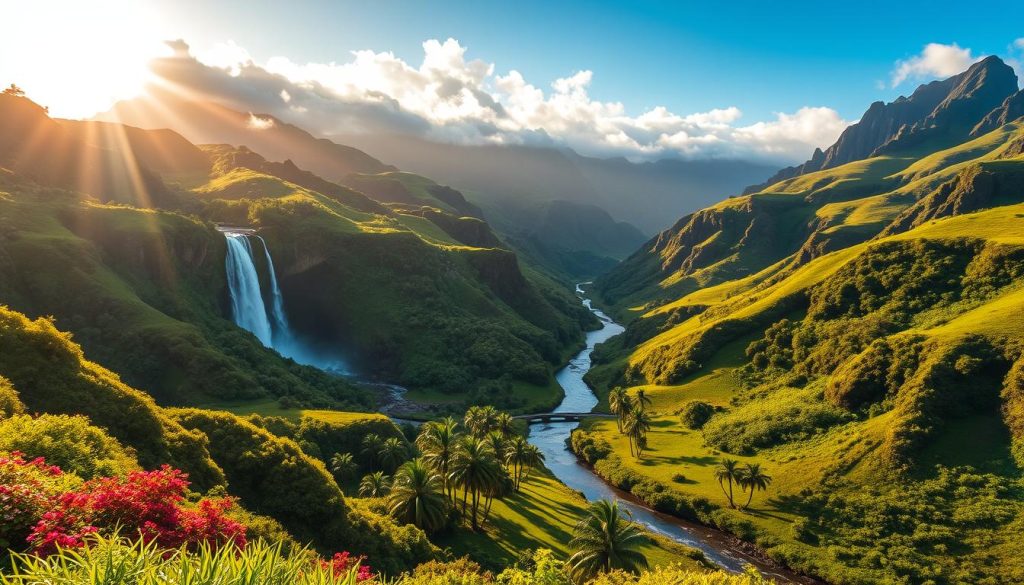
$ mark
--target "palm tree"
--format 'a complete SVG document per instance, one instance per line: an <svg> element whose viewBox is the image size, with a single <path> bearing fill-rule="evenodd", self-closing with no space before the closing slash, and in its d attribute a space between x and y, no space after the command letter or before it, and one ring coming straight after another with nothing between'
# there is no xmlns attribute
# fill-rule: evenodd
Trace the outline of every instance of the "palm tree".
<svg viewBox="0 0 1024 585"><path fill-rule="evenodd" d="M445 491L449 497L453 497L452 488L449 480L450 468L458 440L457 423L453 418L448 417L442 420L425 424L416 440L417 446L423 454L424 461L435 469L441 476Z"/></svg>
<svg viewBox="0 0 1024 585"><path fill-rule="evenodd" d="M478 512L482 496L486 495L498 481L501 473L501 467L493 451L487 443L475 437L467 436L460 440L452 466L451 476L453 483L464 489L462 509L465 515L468 499L471 506L471 524L474 530L479 529Z"/></svg>
<svg viewBox="0 0 1024 585"><path fill-rule="evenodd" d="M735 508L733 493L733 484L738 483L742 476L738 461L726 458L722 458L714 472L715 477L723 491L727 497L731 508ZM725 483L728 482L728 490L726 493Z"/></svg>
<svg viewBox="0 0 1024 585"><path fill-rule="evenodd" d="M396 473L389 497L389 509L392 516L403 522L412 524L430 533L444 526L448 503L443 491L441 480L438 474L419 458L404 463Z"/></svg>
<svg viewBox="0 0 1024 585"><path fill-rule="evenodd" d="M568 562L570 576L579 583L589 580L599 573L607 573L617 568L634 573L648 566L645 556L640 552L640 548L647 540L637 526L626 519L621 512L617 502L600 500L589 504L585 515L575 527L569 546L574 551Z"/></svg>
<svg viewBox="0 0 1024 585"><path fill-rule="evenodd" d="M398 468L408 457L408 451L404 442L396 437L390 437L382 443L378 456L381 465L385 471L392 471Z"/></svg>
<svg viewBox="0 0 1024 585"><path fill-rule="evenodd" d="M623 422L626 415L630 411L632 406L630 397L624 387L618 386L609 391L609 408L612 414L617 414L617 426L620 433L623 431Z"/></svg>
<svg viewBox="0 0 1024 585"><path fill-rule="evenodd" d="M382 438L377 433L372 433L363 437L361 444L361 453L367 465L371 467L377 466L379 463L380 450L383 444Z"/></svg>
<svg viewBox="0 0 1024 585"><path fill-rule="evenodd" d="M506 412L499 412L494 421L494 430L501 433L503 437L510 437L514 432L514 420L510 414Z"/></svg>
<svg viewBox="0 0 1024 585"><path fill-rule="evenodd" d="M532 470L537 469L544 466L545 460L545 456L541 450L536 445L528 444L526 451L526 455L524 464L526 468L526 473L522 479L524 480L528 479Z"/></svg>
<svg viewBox="0 0 1024 585"><path fill-rule="evenodd" d="M370 497L375 498L387 495L390 490L391 482L391 478L380 471L365 475L362 479L359 486L359 495L362 497Z"/></svg>
<svg viewBox="0 0 1024 585"><path fill-rule="evenodd" d="M516 436L510 443L505 454L504 462L511 469L514 488L517 492L519 490L522 478L523 469L526 464L529 444L523 436Z"/></svg>
<svg viewBox="0 0 1024 585"><path fill-rule="evenodd" d="M738 482L745 489L750 489L747 503L743 507L745 510L751 503L755 490L766 491L772 480L761 468L760 464L755 463L750 465L749 463L741 470Z"/></svg>
<svg viewBox="0 0 1024 585"><path fill-rule="evenodd" d="M479 438L483 437L494 428L498 414L497 410L492 406L472 406L467 411L464 417L463 424L472 435Z"/></svg>
<svg viewBox="0 0 1024 585"><path fill-rule="evenodd" d="M639 389L636 394L636 404L640 410L646 410L646 406L651 406L653 403L650 397L648 397L643 389Z"/></svg>
<svg viewBox="0 0 1024 585"><path fill-rule="evenodd" d="M357 466L351 453L335 453L331 459L330 464L330 468L335 477L342 481L350 477L355 473Z"/></svg>
<svg viewBox="0 0 1024 585"><path fill-rule="evenodd" d="M636 450L635 455L642 458L642 452L646 445L646 435L653 423L653 419L649 412L638 406L635 406L624 421L623 429L629 440L631 449L631 454L634 454L634 445Z"/></svg>
<svg viewBox="0 0 1024 585"><path fill-rule="evenodd" d="M496 430L491 432L486 436L485 440L491 448L499 462L504 462L506 450L508 449L509 443L505 436L499 431Z"/></svg>

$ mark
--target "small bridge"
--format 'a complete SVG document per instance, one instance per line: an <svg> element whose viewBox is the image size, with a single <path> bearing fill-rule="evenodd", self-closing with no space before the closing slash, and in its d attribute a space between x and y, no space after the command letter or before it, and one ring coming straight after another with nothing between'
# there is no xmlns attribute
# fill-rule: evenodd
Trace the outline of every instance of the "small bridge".
<svg viewBox="0 0 1024 585"><path fill-rule="evenodd" d="M598 418L613 419L617 415L600 413L575 413L567 412L559 413L549 412L543 413L528 414L513 416L512 418L516 420L525 420L527 424L555 422L577 422L585 418Z"/></svg>

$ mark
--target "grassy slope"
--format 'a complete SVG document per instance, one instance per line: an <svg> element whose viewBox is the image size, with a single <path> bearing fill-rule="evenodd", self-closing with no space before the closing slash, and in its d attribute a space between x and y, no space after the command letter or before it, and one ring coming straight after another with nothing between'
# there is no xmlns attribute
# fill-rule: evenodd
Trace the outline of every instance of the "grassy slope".
<svg viewBox="0 0 1024 585"><path fill-rule="evenodd" d="M439 224L403 207L389 209L287 164L269 163L245 149L214 147L192 153L212 158L209 174L193 169L172 175L171 189L185 214L102 205L75 193L32 186L6 169L0 182L0 231L6 243L0 255L0 300L34 315L52 314L73 331L91 353L167 404L192 404L218 400L257 399L292 394L310 405L368 407L346 384L283 362L225 319L227 308L223 239L206 220L265 227L284 287L313 289L320 282L333 279L339 286L319 293L319 305L334 321L303 312L310 298L299 295L289 309L294 321L319 341L350 348L355 365L382 364L369 372L436 392L439 381L453 380L449 393L478 392L475 401L505 393L521 408L538 408L557 400L551 374L561 355L578 345L589 316L576 307L570 294L528 270L524 276L510 252L466 246ZM429 196L432 183L419 176L401 177L419 193ZM500 339L493 347L471 346L475 339ZM449 351L464 360L446 371ZM486 224L470 222L469 229L486 230ZM285 174L306 187L267 173ZM266 173L237 165L256 164ZM484 380L501 388L480 388ZM447 191L438 191L443 199L455 197Z"/></svg>
<svg viewBox="0 0 1024 585"><path fill-rule="evenodd" d="M386 215L358 212L327 196L249 169L234 169L194 189L210 202L209 215L221 222L260 226L274 254L277 267L293 322L314 328L354 349L356 366L374 366L372 372L415 388L417 396L433 404L443 404L484 380L508 373L512 383L500 382L513 400L503 406L514 409L538 409L558 401L559 393L550 374L562 355L576 346L584 314L571 303L566 293L535 272L517 267L513 256L507 251L466 246L426 217L404 213L401 206ZM492 364L480 368L465 359L485 359L498 348L508 368L499 373ZM476 339L506 336L496 348L471 348ZM466 369L453 375L440 370L453 366ZM440 388L438 383L461 384L461 388ZM469 370L482 371L475 381ZM486 391L483 400L499 395ZM487 327L491 333L472 332Z"/></svg>
<svg viewBox="0 0 1024 585"><path fill-rule="evenodd" d="M219 396L253 397L279 394L285 386L322 404L348 400L348 385L310 370L287 364L220 316L219 291L224 287L222 238L207 224L175 214L106 205L80 200L76 194L32 186L12 179L0 187L0 228L5 236L0 265L0 301L31 315L55 315L60 326L72 330L91 356L116 368L128 382L140 386L165 403L183 404Z"/></svg>
<svg viewBox="0 0 1024 585"><path fill-rule="evenodd" d="M633 458L612 421L590 420L584 427L610 442L625 467L683 493L723 504L726 500L712 472L722 455L765 465L774 479L768 498L758 493L750 513L726 512L752 522L763 532L759 540L769 547L784 543L786 556L842 582L873 582L882 574L859 566L864 558L847 559L821 544L796 542L790 525L805 513L794 503L802 489L817 489L825 478L842 478L840 493L852 494L859 490L879 490L880 498L897 486L912 486L933 476L926 471L915 479L894 477L886 471L878 451L897 422L895 410L882 411L875 416L834 424L803 438L793 438L745 455L727 454L709 445L702 433L682 427L676 414L690 400L703 400L732 414L750 411L751 418L796 417L790 409L820 403L820 383L803 388L747 390L738 370L747 360L742 351L752 337L746 336L715 351L697 372L671 385L637 384L631 391L642 389L652 398L656 421L649 436L650 450L641 461ZM783 316L804 317L777 310L785 299L799 298L869 250L888 242L949 241L971 237L1008 250L1024 246L1024 203L931 221L909 231L881 239L857 243L800 264L787 257L746 277L730 279L659 303L644 303L644 298L671 296L674 283L693 277L673 274L617 306L620 312L634 304L630 319L663 323L674 314L698 313L655 328L653 336L606 358L594 380L614 380L613 370L631 365L642 373L648 362L670 360L717 326L735 320L754 321L753 335ZM1017 164L1016 160L998 160L1009 142L1024 135L1020 121L963 145L930 154L886 160L872 159L787 181L765 190L776 197L779 192L827 202L814 211L834 231L859 230L870 239L916 200L970 165L981 164L995 170ZM982 335L996 343L1024 339L1024 283L1015 283L978 303L954 307L931 315L895 336L915 335L944 347L970 335ZM1020 473L1009 460L1009 437L997 412L952 419L919 455L919 469L929 470L934 465L966 465L1016 481ZM999 563L999 569L983 569L1000 580L1022 573L1016 559L1020 551L1011 535L1021 516L1011 524L989 524L979 532L964 531L960 543L987 541L996 556L988 559L977 548L960 551L971 568ZM936 573L937 582L950 582L956 569L947 566Z"/></svg>
<svg viewBox="0 0 1024 585"><path fill-rule="evenodd" d="M912 150L863 160L785 180L752 195L727 199L701 213L717 213L741 208L753 202L789 201L792 207L787 213L773 212L768 221L779 226L777 232L789 237L808 238L811 234L807 227L815 218L821 223L823 235L836 241L864 241L878 233L910 205L972 165L992 166L1021 163L1024 157L1007 155L1007 151L1024 137L1024 122L1017 121L963 144L937 150L921 145ZM628 321L647 311L678 300L694 291L747 278L784 259L799 247L799 240L780 247L774 242L776 233L757 235L758 246L745 246L742 241L745 231L733 233L724 228L703 235L703 241L691 248L722 246L728 251L709 264L692 269L665 269L662 263L680 250L670 241L655 254L636 254L613 272L599 280L598 294L620 318ZM629 294L622 295L620 280L632 280ZM674 233L666 232L661 238L672 237Z"/></svg>
<svg viewBox="0 0 1024 585"><path fill-rule="evenodd" d="M550 548L562 559L569 555L568 545L574 526L585 510L586 502L581 496L568 488L544 470L544 474L536 473L523 484L522 491L514 496L494 503L489 520L482 534L464 530L437 538L437 545L448 549L457 555L467 554L489 568L497 568L514 563L524 551L540 548ZM689 569L702 569L702 565L692 558L691 549L660 537L652 538L642 549L652 567L679 564Z"/></svg>

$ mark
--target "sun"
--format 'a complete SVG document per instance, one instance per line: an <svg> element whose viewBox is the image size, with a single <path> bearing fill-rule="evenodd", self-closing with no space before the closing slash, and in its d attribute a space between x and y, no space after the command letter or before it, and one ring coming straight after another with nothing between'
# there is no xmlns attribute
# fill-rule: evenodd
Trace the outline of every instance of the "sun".
<svg viewBox="0 0 1024 585"><path fill-rule="evenodd" d="M0 85L17 84L35 101L49 108L52 115L59 117L83 118L108 109L115 101L139 94L150 76L148 62L166 51L159 15L149 3L127 0L34 0L30 1L0 0L5 26L0 38Z"/></svg>

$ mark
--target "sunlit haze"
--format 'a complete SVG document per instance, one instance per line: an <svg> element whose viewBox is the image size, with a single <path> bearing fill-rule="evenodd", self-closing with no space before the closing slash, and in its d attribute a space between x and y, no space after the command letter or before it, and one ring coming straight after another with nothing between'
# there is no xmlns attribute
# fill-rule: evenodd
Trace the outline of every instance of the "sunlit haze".
<svg viewBox="0 0 1024 585"><path fill-rule="evenodd" d="M149 76L147 65L150 59L167 52L159 25L161 21L159 13L147 3L106 0L83 2L72 0L35 0L28 2L5 2L3 10L4 25L0 49L0 76L6 85L14 81L40 103L49 107L53 115L64 117L86 117L110 107L115 100L133 96L140 92Z"/></svg>

